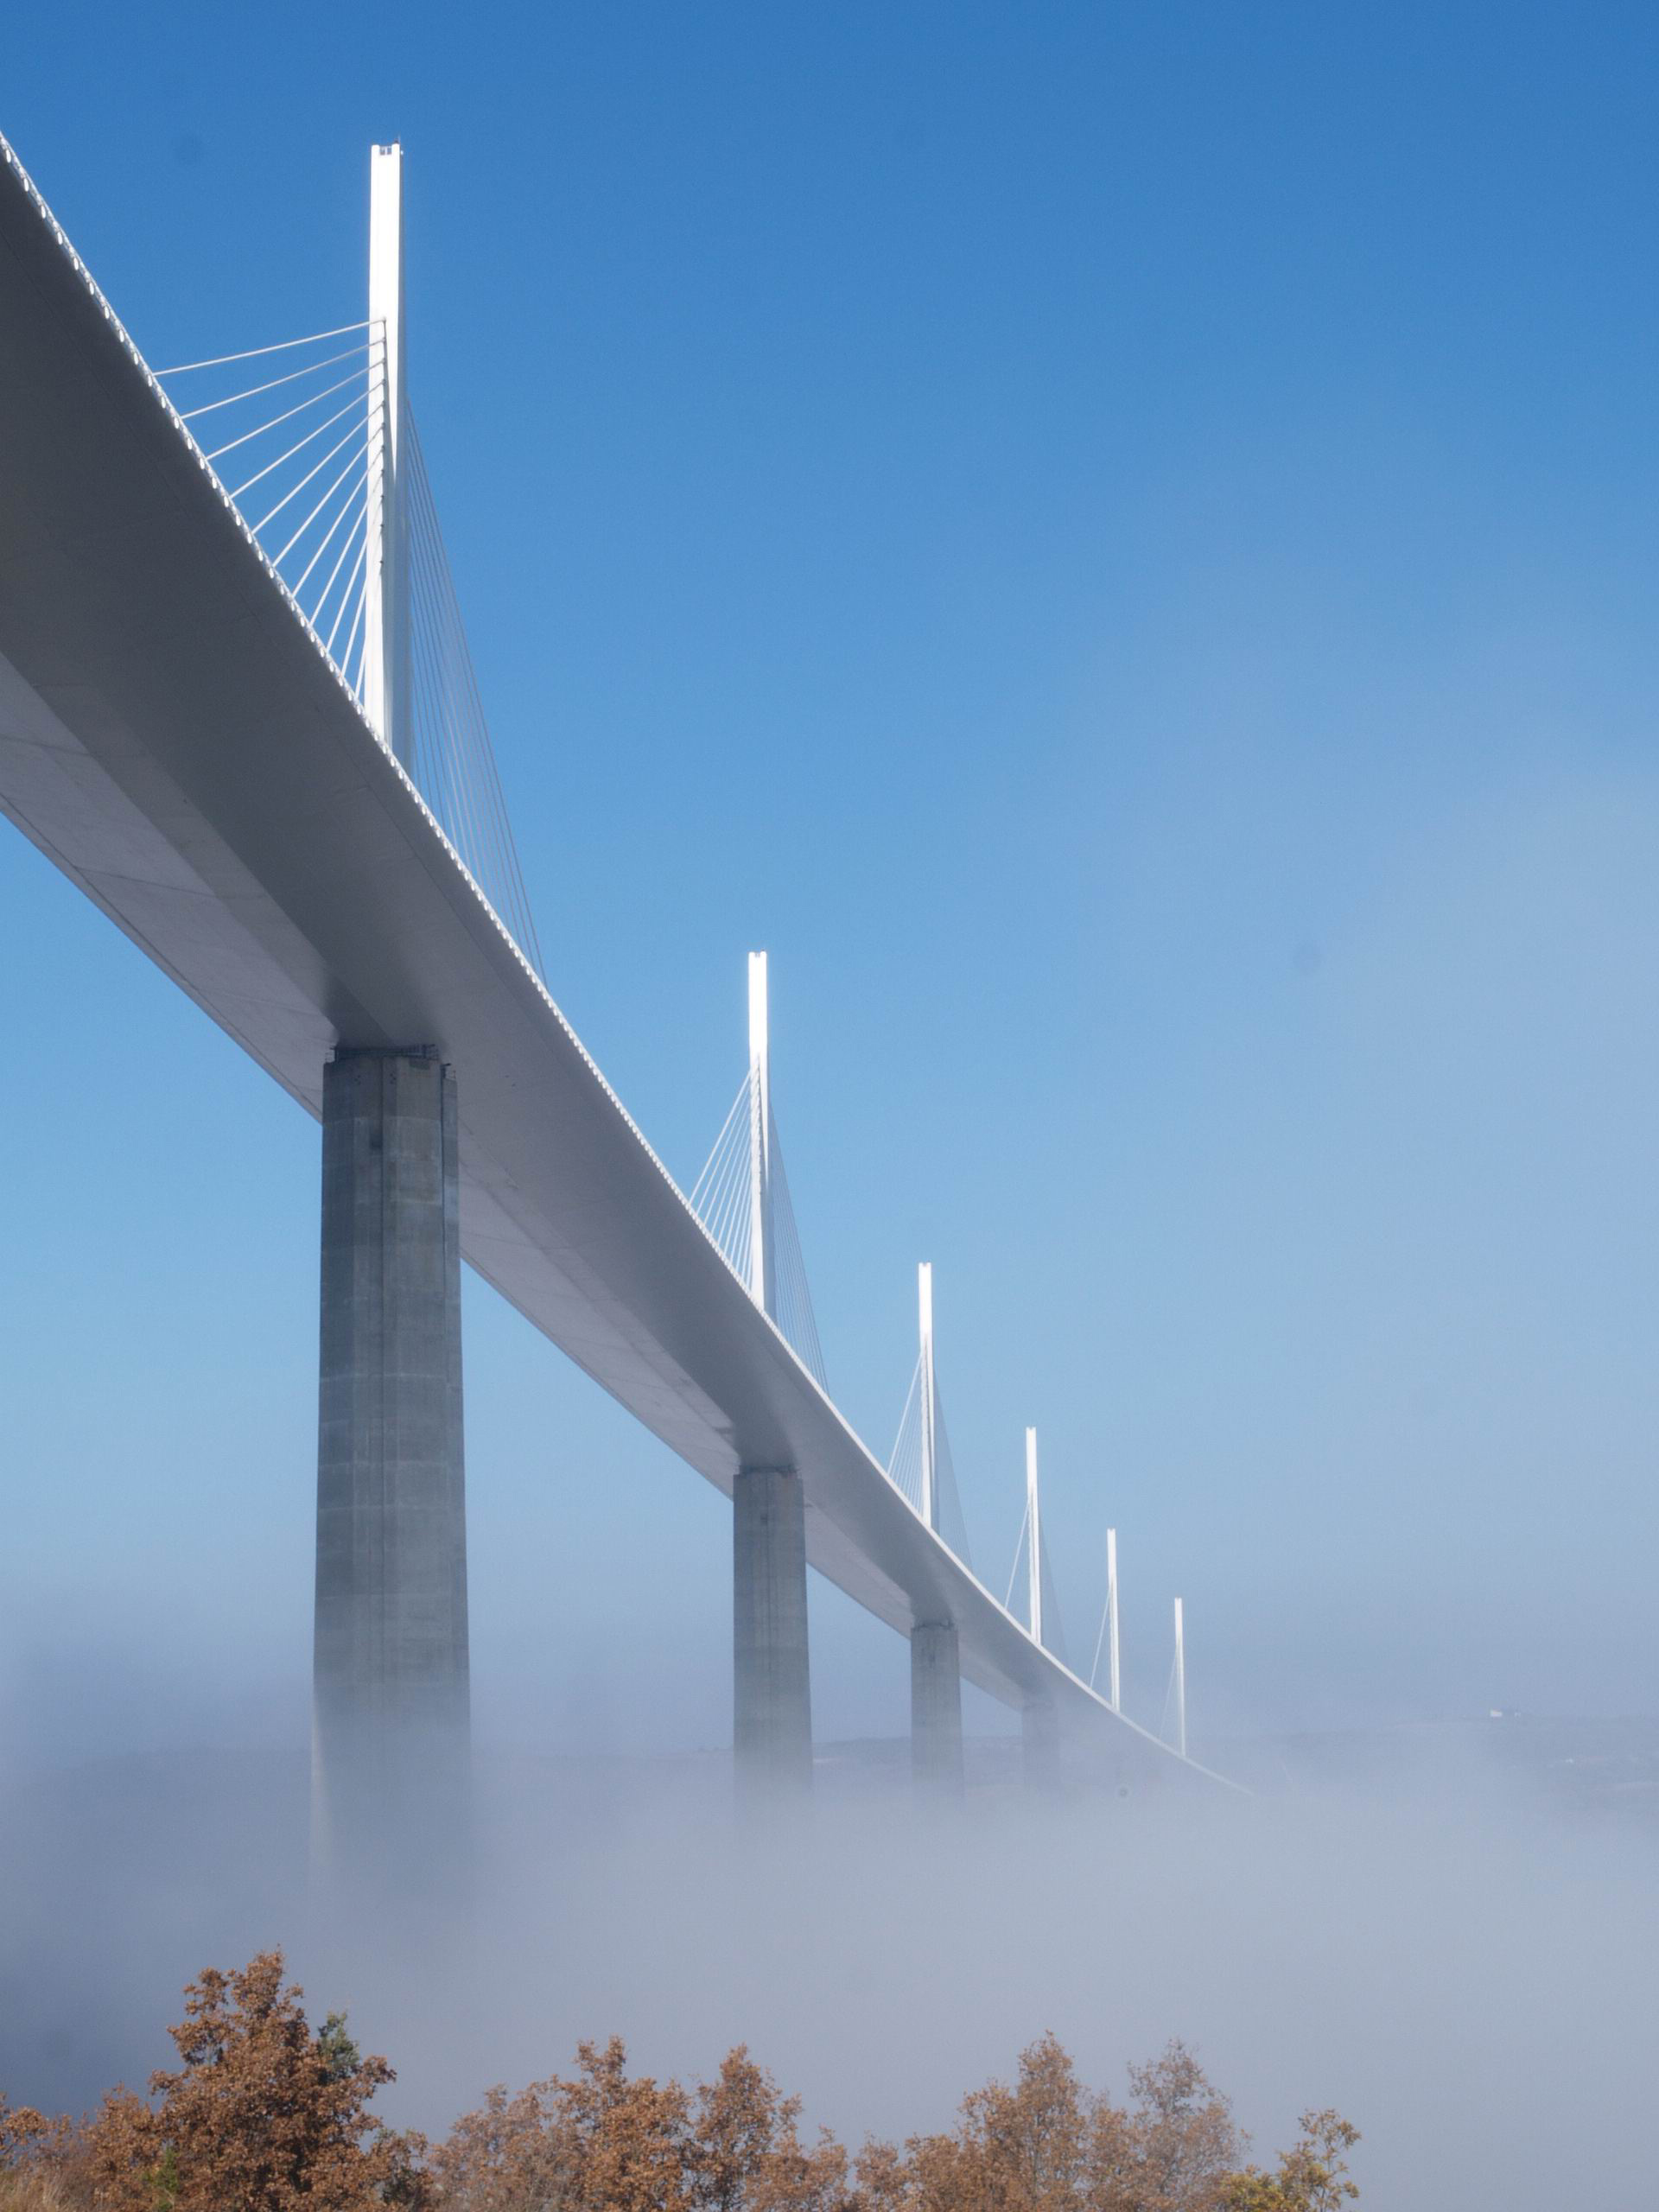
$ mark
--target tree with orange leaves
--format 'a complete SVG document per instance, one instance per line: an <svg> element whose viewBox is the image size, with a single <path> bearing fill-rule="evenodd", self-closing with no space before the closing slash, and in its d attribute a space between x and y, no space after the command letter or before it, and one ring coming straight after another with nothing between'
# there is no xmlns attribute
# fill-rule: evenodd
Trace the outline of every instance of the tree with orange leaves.
<svg viewBox="0 0 1659 2212"><path fill-rule="evenodd" d="M683 2161L686 2202L690 2212L836 2212L849 2203L847 2155L826 2133L810 2149L798 2139L799 2097L780 2095L773 2079L741 2045L727 2056L714 2082L699 2086L695 2117Z"/></svg>
<svg viewBox="0 0 1659 2212"><path fill-rule="evenodd" d="M124 2090L112 2093L85 2133L84 2159L92 2202L99 2212L363 2212L409 2180L409 2145L378 2127L367 2108L377 2090L395 2077L384 2058L359 2056L338 2015L314 2033L301 2006L302 1989L283 1983L283 1955L272 1950L231 1974L210 1968L186 1988L186 2019L169 2031L182 2064L151 2076L152 2103Z"/></svg>
<svg viewBox="0 0 1659 2212"><path fill-rule="evenodd" d="M1241 2164L1246 2145L1226 2101L1179 2042L1131 2075L1127 2106L1081 2084L1071 2057L1051 2034L1026 2049L1012 2083L993 2082L965 2097L954 2131L865 2146L854 2173L833 2138L802 2142L799 2107L741 2047L695 2089L629 2073L623 2042L580 2044L575 2074L540 2082L514 2096L496 2088L435 2146L378 2128L368 2107L392 2071L383 2059L360 2056L338 2015L313 2032L275 1951L233 1974L209 1970L187 1989L186 2020L171 2032L182 2063L152 2077L150 2102L118 2089L84 2126L0 2103L0 2212L380 2212L391 2203L411 2212L1339 2212L1358 2195L1345 2163L1357 2131L1329 2110L1304 2115L1301 2137L1273 2172Z"/></svg>
<svg viewBox="0 0 1659 2212"><path fill-rule="evenodd" d="M1132 2103L1124 2108L1080 2084L1072 2061L1054 2037L1046 2034L1022 2053L1014 2083L992 2082L966 2097L954 2133L912 2138L901 2152L888 2145L867 2145L857 2174L869 2212L1224 2212L1225 2188L1244 2147L1228 2105L1185 2047L1176 2042L1148 2066L1131 2069Z"/></svg>
<svg viewBox="0 0 1659 2212"><path fill-rule="evenodd" d="M440 2212L836 2212L847 2202L845 2154L827 2140L808 2149L798 2137L798 2100L781 2096L771 2077L740 2048L728 2055L716 2078L690 2094L677 2082L627 2075L626 2046L616 2037L605 2045L579 2045L576 2075L536 2083L512 2098L498 2087L431 2152L428 2174Z"/></svg>
<svg viewBox="0 0 1659 2212"><path fill-rule="evenodd" d="M1345 2155L1360 2139L1357 2129L1329 2108L1304 2113L1300 2119L1301 2135L1291 2150L1282 2154L1277 2173L1270 2173L1251 2167L1233 2176L1223 2200L1224 2212L1341 2212L1342 2206L1357 2198L1360 2191L1350 2177Z"/></svg>

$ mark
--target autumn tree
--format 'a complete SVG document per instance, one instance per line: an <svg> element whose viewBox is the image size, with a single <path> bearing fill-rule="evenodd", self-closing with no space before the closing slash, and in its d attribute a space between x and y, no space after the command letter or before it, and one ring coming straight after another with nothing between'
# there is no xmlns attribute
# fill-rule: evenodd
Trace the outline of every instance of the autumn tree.
<svg viewBox="0 0 1659 2212"><path fill-rule="evenodd" d="M1069 2056L1052 2036L1046 2036L1022 2053L1014 2085L994 2082L966 2096L955 2132L911 2138L901 2156L883 2144L868 2145L860 2162L859 2182L878 2212L1071 2212L1082 2202L1092 2115Z"/></svg>
<svg viewBox="0 0 1659 2212"><path fill-rule="evenodd" d="M1152 2063L1129 2068L1131 2104L1121 2120L1119 2163L1109 2164L1103 2147L1101 2174L1103 2192L1093 2200L1103 2212L1205 2212L1224 2202L1224 2186L1244 2154L1245 2140L1233 2120L1230 2102L1210 2082L1193 2054L1176 2039Z"/></svg>
<svg viewBox="0 0 1659 2212"><path fill-rule="evenodd" d="M1185 2047L1175 2043L1148 2066L1131 2069L1131 2102L1126 2108L1079 2083L1072 2061L1055 2037L1046 2034L1022 2053L1013 2085L994 2082L965 2098L955 2132L911 2139L901 2152L883 2143L866 2145L857 2175L869 2212L1222 2212L1224 2188L1245 2147L1227 2105Z"/></svg>
<svg viewBox="0 0 1659 2212"><path fill-rule="evenodd" d="M556 2212L558 2208L615 2203L619 2208L671 2206L678 2202L678 2145L688 2123L689 2102L677 2086L627 2075L625 2046L618 2037L602 2046L586 2042L578 2047L578 2072L569 2080L553 2075L512 2097L500 2087L490 2090L481 2108L463 2116L429 2155L429 2171L436 2202L447 2212Z"/></svg>
<svg viewBox="0 0 1659 2212"><path fill-rule="evenodd" d="M182 2063L151 2076L151 2102L124 2091L113 2092L86 2132L85 2155L96 2212L361 2212L409 2188L409 2145L378 2126L367 2108L377 2090L395 2077L384 2058L360 2056L338 2015L314 2032L307 2023L298 1986L283 1984L283 1956L275 1951L258 1955L240 1971L207 1970L186 1989L186 2018L169 2031Z"/></svg>
<svg viewBox="0 0 1659 2212"><path fill-rule="evenodd" d="M740 2046L727 2056L714 2082L699 2085L683 2166L687 2203L691 2212L836 2212L848 2202L848 2160L840 2145L825 2134L809 2148L799 2138L800 2099L780 2094L772 2076Z"/></svg>
<svg viewBox="0 0 1659 2212"><path fill-rule="evenodd" d="M552 2077L511 2097L498 2087L430 2152L428 2172L435 2202L442 2212L836 2212L845 2201L845 2155L827 2140L808 2148L798 2136L798 2100L781 2096L772 2079L741 2049L730 2053L715 2080L688 2094L677 2082L627 2075L625 2044L614 2037L605 2045L582 2044L574 2078Z"/></svg>
<svg viewBox="0 0 1659 2212"><path fill-rule="evenodd" d="M691 2088L631 2074L621 2039L579 2045L576 2069L511 2094L497 2087L435 2146L379 2128L368 2108L392 2071L383 2059L362 2056L338 2014L313 2031L275 1951L231 1974L210 1970L186 1989L186 2019L170 2031L181 2063L153 2076L149 2101L119 2089L81 2126L0 2101L0 2212L1339 2212L1359 2195L1345 2163L1358 2133L1331 2110L1304 2114L1299 2140L1272 2171L1243 2163L1247 2146L1226 2101L1179 2041L1130 2075L1127 2104L1086 2087L1058 2040L1046 2034L1022 2052L1013 2083L992 2082L968 2094L951 2131L864 2145L854 2171L834 2139L801 2139L799 2105L740 2046L710 2080Z"/></svg>
<svg viewBox="0 0 1659 2212"><path fill-rule="evenodd" d="M1358 2198L1359 2190L1349 2177L1346 2154L1360 2140L1359 2131L1332 2109L1306 2112L1300 2120L1301 2133L1295 2146L1282 2154L1276 2173L1249 2167L1233 2176L1221 2201L1224 2212L1341 2212L1342 2206Z"/></svg>
<svg viewBox="0 0 1659 2212"><path fill-rule="evenodd" d="M32 2160L40 2140L51 2124L34 2107L13 2106L3 2093L0 2091L0 2172L15 2172Z"/></svg>

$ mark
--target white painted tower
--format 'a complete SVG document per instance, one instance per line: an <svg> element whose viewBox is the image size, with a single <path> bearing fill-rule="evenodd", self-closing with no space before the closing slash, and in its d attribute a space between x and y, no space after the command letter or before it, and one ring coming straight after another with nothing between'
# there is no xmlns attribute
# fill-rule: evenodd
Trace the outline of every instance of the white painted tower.
<svg viewBox="0 0 1659 2212"><path fill-rule="evenodd" d="M751 1171L750 1289L757 1305L775 1319L777 1313L775 1258L772 1230L772 1173L767 954L751 951L748 959L748 1013L750 1064Z"/></svg>
<svg viewBox="0 0 1659 2212"><path fill-rule="evenodd" d="M369 289L369 468L366 516L364 707L372 726L405 767L410 766L410 647L408 578L409 537L406 505L404 292L403 270L402 145L395 143L371 149Z"/></svg>
<svg viewBox="0 0 1659 2212"><path fill-rule="evenodd" d="M938 1532L940 1524L938 1478L936 1386L934 1356L932 1282L931 1264L918 1264L918 1320L921 1389L920 1418L922 1516L929 1528Z"/></svg>
<svg viewBox="0 0 1659 2212"><path fill-rule="evenodd" d="M1037 1432L1033 1427L1026 1427L1027 1498L1028 1586L1028 1624L1033 1640L1043 1643L1042 1592L1042 1547L1038 1469Z"/></svg>
<svg viewBox="0 0 1659 2212"><path fill-rule="evenodd" d="M1114 1528L1107 1530L1107 1607L1106 1611L1109 1670L1109 1701L1115 1712L1121 1709L1120 1643L1116 1531Z"/></svg>

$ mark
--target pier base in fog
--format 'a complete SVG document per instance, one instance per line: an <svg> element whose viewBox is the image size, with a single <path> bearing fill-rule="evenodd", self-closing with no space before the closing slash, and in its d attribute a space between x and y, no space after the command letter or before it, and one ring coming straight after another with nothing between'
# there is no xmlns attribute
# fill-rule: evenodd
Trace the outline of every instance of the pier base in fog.
<svg viewBox="0 0 1659 2212"><path fill-rule="evenodd" d="M444 1884L460 1871L468 1826L469 1693L463 1448L456 1094L453 1072L426 1051L341 1050L325 1071L322 1154L321 1353L314 1694L314 1841L321 1873L335 1879L354 1875L379 1885Z"/></svg>
<svg viewBox="0 0 1659 2212"><path fill-rule="evenodd" d="M741 1467L734 1488L734 1758L740 1789L747 1797L801 1796L810 1787L812 1760L804 1489L799 1476L791 1468Z"/></svg>
<svg viewBox="0 0 1659 2212"><path fill-rule="evenodd" d="M964 1789L961 1691L957 1630L951 1622L916 1623L910 1633L912 1777L918 1787L934 1797L959 1797Z"/></svg>
<svg viewBox="0 0 1659 2212"><path fill-rule="evenodd" d="M1061 1768L1058 1717L1053 1704L1046 1699L1029 1701L1021 1709L1022 1771L1027 1786L1043 1790L1053 1790L1059 1786Z"/></svg>

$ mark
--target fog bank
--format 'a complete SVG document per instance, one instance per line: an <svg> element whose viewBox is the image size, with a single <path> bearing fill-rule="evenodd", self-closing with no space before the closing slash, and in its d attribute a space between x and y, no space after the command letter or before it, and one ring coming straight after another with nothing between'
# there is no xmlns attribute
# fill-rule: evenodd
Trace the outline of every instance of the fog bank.
<svg viewBox="0 0 1659 2212"><path fill-rule="evenodd" d="M1052 2028L1090 2081L1122 2086L1124 2067L1178 2034L1193 2044L1265 2151L1287 2140L1303 2106L1336 2104L1364 2130L1357 2169L1369 2204L1532 2207L1635 2202L1650 2184L1647 2011L1659 1910L1653 1830L1606 1802L1550 1802L1512 1773L1446 1754L1444 1742L1338 1781L1310 1780L1281 1758L1279 1793L1213 1802L1081 1790L1046 1805L992 1777L954 1820L918 1817L898 1759L856 1752L824 1763L810 1821L756 1834L734 1818L723 1758L634 1763L480 1756L475 1896L440 1922L390 1903L381 1922L327 1933L304 1879L307 1767L301 1754L209 1752L10 1771L0 1817L0 2084L14 2097L74 2106L164 2060L180 1984L200 1968L283 1942L315 2014L346 2004L361 2038L398 2066L389 2114L435 2130L498 2080L516 2083L568 2067L577 2037L623 2033L639 2068L696 2075L741 2040L805 2100L809 2118L854 2139L943 2125L962 2094Z"/></svg>

